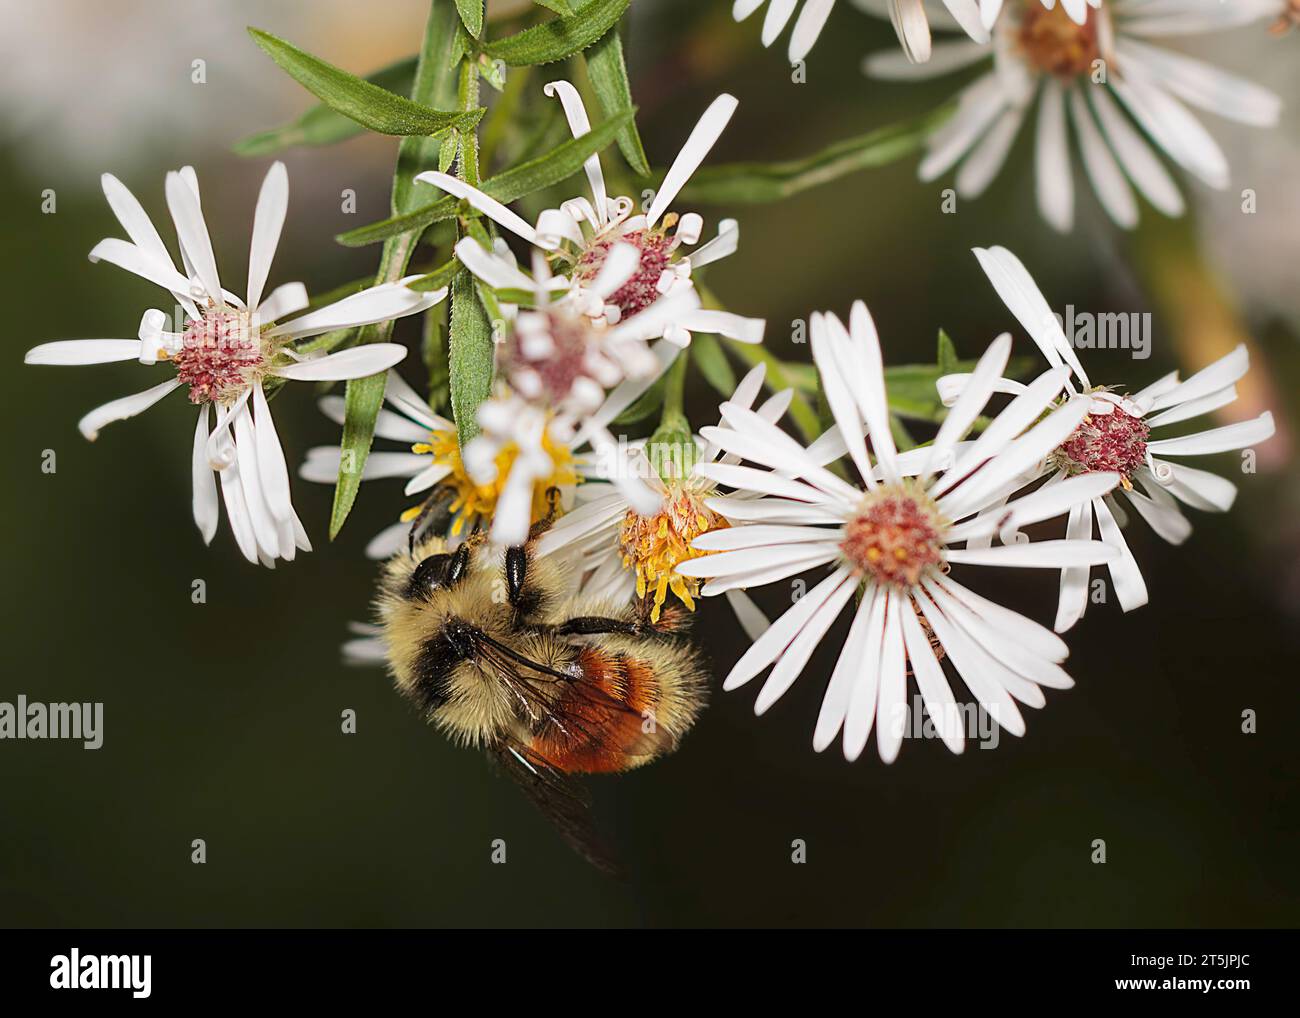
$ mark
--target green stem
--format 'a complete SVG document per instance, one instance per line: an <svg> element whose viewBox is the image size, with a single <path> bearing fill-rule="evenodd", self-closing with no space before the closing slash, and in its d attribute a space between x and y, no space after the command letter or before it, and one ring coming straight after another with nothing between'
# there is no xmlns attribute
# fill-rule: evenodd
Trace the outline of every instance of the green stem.
<svg viewBox="0 0 1300 1018"><path fill-rule="evenodd" d="M761 363L766 366L765 385L772 393L789 387L795 392L788 412L806 443L811 443L822 433L821 424L816 410L788 377L780 360L762 344L750 344L728 339L727 346L737 357L752 367Z"/></svg>
<svg viewBox="0 0 1300 1018"><path fill-rule="evenodd" d="M461 179L472 186L479 187L479 171L478 140L477 126L469 131L462 133L460 156L458 171ZM460 110L469 110L477 108L479 100L478 62L467 56L462 60L458 85L458 102Z"/></svg>
<svg viewBox="0 0 1300 1018"><path fill-rule="evenodd" d="M683 408L688 359L686 352L682 351L676 358L666 373L665 380L664 399L661 414L661 427L683 424L689 427Z"/></svg>

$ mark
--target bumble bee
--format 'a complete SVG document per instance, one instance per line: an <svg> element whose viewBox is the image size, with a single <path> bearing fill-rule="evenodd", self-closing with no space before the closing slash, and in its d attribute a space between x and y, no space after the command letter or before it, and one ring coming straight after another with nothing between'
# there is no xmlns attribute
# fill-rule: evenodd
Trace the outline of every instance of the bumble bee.
<svg viewBox="0 0 1300 1018"><path fill-rule="evenodd" d="M399 691L417 705L427 720L457 743L486 750L519 783L572 847L602 870L614 871L610 855L595 834L589 819L589 800L574 774L624 772L674 750L695 721L705 701L708 679L697 649L674 635L686 628L686 613L666 610L654 625L635 606L568 595L572 580L563 565L532 553L531 544L496 551L476 536L452 550L441 537L427 538L390 560L384 568L377 603L392 674Z"/></svg>

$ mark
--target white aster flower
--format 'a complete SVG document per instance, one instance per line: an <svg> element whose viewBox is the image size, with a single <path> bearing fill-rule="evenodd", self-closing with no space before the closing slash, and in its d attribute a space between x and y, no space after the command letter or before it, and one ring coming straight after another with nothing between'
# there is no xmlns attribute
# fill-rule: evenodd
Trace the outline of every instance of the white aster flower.
<svg viewBox="0 0 1300 1018"><path fill-rule="evenodd" d="M1183 381L1176 370L1131 395L1116 386L1096 386L1090 380L1047 301L1022 263L1007 249L996 247L974 251L999 295L1054 369L1072 372L1066 391L1088 398L1088 416L1041 462L1031 467L1016 488L1048 475L1040 491L1069 479L1101 472L1119 475L1122 493L1130 506L1166 541L1181 545L1193 529L1177 503L1206 511L1227 511L1236 499L1237 487L1226 478L1167 459L1212 454L1245 448L1267 440L1275 432L1272 414L1266 411L1257 418L1178 437L1152 438L1153 429L1185 421L1227 406L1236 399L1235 384L1250 366L1244 345ZM1100 539L1114 548L1118 556L1107 564L1118 601L1126 612L1146 604L1149 595L1138 565L1120 530L1128 518L1110 493L1074 504L1065 531L1070 539L1090 538L1095 517ZM1088 566L1080 565L1062 570L1056 630L1065 632L1084 615L1088 600ZM939 380L940 395L947 404L956 400L972 376L952 374ZM1025 389L1020 383L1003 378L995 385L999 391L1018 393ZM1003 541L1015 540L1015 525L999 525Z"/></svg>
<svg viewBox="0 0 1300 1018"><path fill-rule="evenodd" d="M238 547L250 562L272 566L277 559L293 560L297 549L310 550L310 544L291 503L288 471L264 391L272 380L331 381L359 378L383 371L406 355L398 344L372 344L324 356L302 356L293 347L297 339L412 314L432 306L447 292L417 293L398 283L373 287L281 324L278 320L309 305L302 283L287 283L262 297L287 210L288 178L282 162L270 168L259 194L253 225L246 301L222 287L201 206L196 175L190 167L166 175L166 200L177 231L184 272L179 271L157 230L134 196L111 174L101 177L106 198L131 241L105 239L90 252L91 261L109 261L167 289L184 310L187 321L182 332L166 332L167 315L156 309L144 313L137 340L105 339L61 341L39 345L26 354L26 363L69 365L138 360L146 366L169 360L177 370L175 376L135 395L117 399L86 414L78 426L90 441L105 424L135 416L183 385L199 409L192 456L193 516L206 544L218 528L218 482Z"/></svg>
<svg viewBox="0 0 1300 1018"><path fill-rule="evenodd" d="M589 480L578 488L579 506L560 519L537 541L538 554L575 552L584 593L616 600L649 599L651 621L657 622L669 592L689 611L694 611L699 591L698 579L678 573L677 564L698 554L691 550L691 542L702 534L731 524L706 504L717 491L717 484L702 474L699 467L715 462L738 463L740 458L726 454L715 444L696 438L694 458L680 463L680 448L647 451L645 440L629 444L626 456L616 456L588 471ZM726 595L747 633L754 639L768 626L765 616L741 590L730 590ZM738 385L728 404L749 410L761 390L766 368L761 364L752 369ZM631 472L656 496L651 509L638 509L626 488L613 484L618 472ZM756 411L766 421L777 422L791 403L792 390L784 390L768 398ZM668 469L658 470L653 463L664 463Z"/></svg>
<svg viewBox="0 0 1300 1018"><path fill-rule="evenodd" d="M935 649L941 649L978 702L1006 730L1022 735L1025 726L1015 700L1038 708L1046 702L1040 687L1068 688L1073 682L1060 666L1068 652L1063 642L1044 627L976 594L948 574L951 566L1063 568L1110 560L1116 552L1097 541L1057 540L983 549L968 544L999 525L1022 525L1056 516L1117 484L1119 475L1088 475L1008 503L995 519L980 515L1008 479L1019 475L1072 433L1088 408L1077 399L1043 416L1065 384L1065 371L1053 369L1034 382L966 446L957 445L982 412L1007 361L1011 337L1001 335L981 358L961 399L944 420L931 446L899 455L892 437L879 342L867 308L855 303L847 330L834 314L813 315L810 330L813 352L827 400L862 485L850 483L818 463L805 447L751 411L724 405L721 411L730 428L705 428L702 434L722 449L766 468L718 464L701 467L703 475L761 499L716 498L708 504L738 525L696 538L695 548L712 553L680 564L683 574L711 578L702 595L771 583L829 564L831 573L803 596L755 642L730 671L723 688L736 689L773 664L754 709L762 714L791 686L836 618L861 590L850 631L826 690L813 741L820 752L842 731L845 756L853 760L863 751L874 723L880 755L886 762L895 758L905 729L907 672L914 674L930 718L952 752L963 749L962 719Z"/></svg>
<svg viewBox="0 0 1300 1018"><path fill-rule="evenodd" d="M704 224L698 213L675 214L670 206L713 146L735 111L738 101L726 93L715 100L695 126L644 214L632 215L636 204L630 197L609 197L598 154L590 157L584 165L592 196L569 199L558 208L544 210L532 226L496 199L449 175L430 170L414 178L455 195L550 258L557 275L525 275L501 244L489 253L476 243L462 241L456 252L468 269L488 285L498 289L536 291L568 298L567 311L581 310L599 324L639 330L644 339L658 339L652 348L659 367L648 374L623 371L629 377L615 389L615 399L607 404L605 425L646 390L696 332L716 333L746 342L761 342L765 322L699 306L691 279L693 270L734 253L738 243L738 225L733 219L721 222L717 237L686 255L681 248L698 243ZM566 80L546 84L545 93L559 97L574 137L590 132L589 119L577 91ZM664 296L678 299L663 304Z"/></svg>
<svg viewBox="0 0 1300 1018"><path fill-rule="evenodd" d="M1184 103L1238 122L1267 128L1278 123L1281 102L1275 93L1192 57L1148 43L1147 39L1221 30L1265 15L1264 0L1161 0L1109 0L1077 22L1071 18L1080 5L1047 8L1035 0L1010 0L994 27L991 43L983 46L966 41L940 43L926 68L917 68L891 54L872 55L864 64L867 73L878 78L917 79L985 63L992 65L958 94L956 113L930 135L918 174L923 181L935 180L957 164L956 191L964 199L981 195L1000 170L1025 119L1037 103L1034 130L1037 204L1044 219L1056 230L1067 233L1074 224L1074 188L1070 136L1072 126L1087 177L1107 214L1122 228L1133 228L1140 216L1134 187L1160 212L1175 217L1184 212L1184 198L1150 144L1187 172L1217 190L1229 185L1229 163L1220 146Z"/></svg>

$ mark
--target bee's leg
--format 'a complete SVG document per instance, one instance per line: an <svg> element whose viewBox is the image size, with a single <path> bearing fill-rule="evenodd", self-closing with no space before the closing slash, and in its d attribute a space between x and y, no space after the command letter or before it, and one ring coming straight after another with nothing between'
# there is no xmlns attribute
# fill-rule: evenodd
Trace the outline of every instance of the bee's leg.
<svg viewBox="0 0 1300 1018"><path fill-rule="evenodd" d="M550 529L560 511L561 493L557 487L551 486L546 490L545 495L548 507L546 515L532 525L529 532L528 539L530 543Z"/></svg>
<svg viewBox="0 0 1300 1018"><path fill-rule="evenodd" d="M513 607L519 607L527 573L528 553L524 546L512 546L507 549L505 557L505 571L508 600Z"/></svg>
<svg viewBox="0 0 1300 1018"><path fill-rule="evenodd" d="M558 635L591 635L612 634L641 635L646 631L641 622L600 616L580 616L568 619L561 623L556 624L552 631Z"/></svg>
<svg viewBox="0 0 1300 1018"><path fill-rule="evenodd" d="M411 527L408 535L408 550L413 553L417 538L420 532L433 515L443 504L450 491L446 487L440 486L434 488L422 504L418 513L412 521Z"/></svg>

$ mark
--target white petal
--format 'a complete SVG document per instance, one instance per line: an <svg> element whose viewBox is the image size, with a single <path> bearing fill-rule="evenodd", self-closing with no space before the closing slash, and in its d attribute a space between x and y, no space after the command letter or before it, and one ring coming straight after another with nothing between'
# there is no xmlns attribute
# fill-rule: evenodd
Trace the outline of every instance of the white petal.
<svg viewBox="0 0 1300 1018"><path fill-rule="evenodd" d="M1146 604L1148 600L1148 591L1136 561L1123 537L1119 526L1103 498L1093 501L1093 510L1096 516L1101 539L1119 552L1118 557L1107 564L1116 595L1124 612L1128 612Z"/></svg>
<svg viewBox="0 0 1300 1018"><path fill-rule="evenodd" d="M748 594L740 590L727 590L725 595L746 635L752 641L756 640L770 627L770 621Z"/></svg>
<svg viewBox="0 0 1300 1018"><path fill-rule="evenodd" d="M347 380L366 377L386 370L406 357L406 348L400 344L386 343L376 343L351 348L322 357L305 360L288 366L276 369L274 373L283 378L302 381L318 381Z"/></svg>
<svg viewBox="0 0 1300 1018"><path fill-rule="evenodd" d="M112 210L132 241L147 256L154 260L175 267L172 258L151 220L133 194L113 174L105 173L101 177L102 188Z"/></svg>
<svg viewBox="0 0 1300 1018"><path fill-rule="evenodd" d="M1073 197L1072 174L1069 154L1063 90L1058 80L1049 76L1040 90L1039 110L1036 131L1036 192L1040 212L1050 226L1062 233L1068 233L1073 227Z"/></svg>
<svg viewBox="0 0 1300 1018"><path fill-rule="evenodd" d="M804 60L816 42L833 8L835 0L806 0L796 22L789 41L788 58L792 64Z"/></svg>
<svg viewBox="0 0 1300 1018"><path fill-rule="evenodd" d="M647 213L647 228L652 228L669 208L672 202L707 155L735 112L738 102L733 96L724 93L714 100L694 128L664 178Z"/></svg>
<svg viewBox="0 0 1300 1018"><path fill-rule="evenodd" d="M1184 202L1175 182L1145 140L1120 111L1106 89L1093 87L1086 90L1106 138L1125 172L1152 205L1164 214L1173 217L1181 216L1185 210Z"/></svg>
<svg viewBox="0 0 1300 1018"><path fill-rule="evenodd" d="M724 576L801 561L806 557L821 553L837 553L838 545L833 531L826 532L833 539L823 542L801 542L793 546L775 548L769 547L746 548L707 555L679 562L677 572L683 576L710 577Z"/></svg>
<svg viewBox="0 0 1300 1018"><path fill-rule="evenodd" d="M305 286L299 282L290 282L275 288L256 308L257 322L262 325L273 323L284 317L305 309L310 303Z"/></svg>
<svg viewBox="0 0 1300 1018"><path fill-rule="evenodd" d="M269 336L300 338L339 329L369 324L414 313L424 309L427 295L396 284L382 284L348 296L334 303L315 310L269 330Z"/></svg>
<svg viewBox="0 0 1300 1018"><path fill-rule="evenodd" d="M782 653L756 698L754 710L760 716L783 695L802 672L821 638L840 614L858 586L847 568L842 568L831 575L840 578L839 583L832 591Z"/></svg>
<svg viewBox="0 0 1300 1018"><path fill-rule="evenodd" d="M946 553L948 561L955 563L991 566L1044 568L1058 568L1105 563L1117 558L1114 549L1101 542L1091 541L1047 540L1007 546L1000 546L983 549L951 549Z"/></svg>
<svg viewBox="0 0 1300 1018"><path fill-rule="evenodd" d="M813 747L816 752L821 752L831 744L842 728L861 673L868 670L867 638L871 625L871 616L878 601L883 600L884 594L879 586L871 585L867 589L855 612L852 625L825 692L814 732ZM871 708L874 716L874 690L871 697ZM874 668L870 673L874 679Z"/></svg>
<svg viewBox="0 0 1300 1018"><path fill-rule="evenodd" d="M550 97L559 96L571 133L575 139L590 133L590 122L579 92L568 82L561 79L547 83L543 88L544 94ZM595 208L602 217L607 205L607 193L598 154L593 154L584 163L584 170L591 186Z"/></svg>
<svg viewBox="0 0 1300 1018"><path fill-rule="evenodd" d="M552 250L557 245L546 238L540 237L530 225L500 202L468 184L447 174L436 171L427 171L416 175L414 181L430 184L456 197L466 201L474 208L531 244Z"/></svg>
<svg viewBox="0 0 1300 1018"><path fill-rule="evenodd" d="M289 521L293 511L291 501L289 474L282 449L262 386L258 384L254 388L252 397L259 476L267 502L275 519L281 523Z"/></svg>
<svg viewBox="0 0 1300 1018"><path fill-rule="evenodd" d="M1272 437L1275 431L1274 421L1271 412L1266 411L1257 418L1225 426L1197 434L1151 442L1147 446L1148 452L1162 456L1177 455L1205 455L1244 448L1263 442Z"/></svg>
<svg viewBox="0 0 1300 1018"><path fill-rule="evenodd" d="M78 428L87 440L94 441L98 436L99 431L107 424L134 416L149 408L182 384L178 378L173 378L142 392L114 400L91 411L78 422Z"/></svg>
<svg viewBox="0 0 1300 1018"><path fill-rule="evenodd" d="M690 547L698 551L731 551L744 548L779 547L808 542L825 542L832 534L822 528L801 526L755 524L751 525L724 528L705 533L695 538Z"/></svg>
<svg viewBox="0 0 1300 1018"><path fill-rule="evenodd" d="M1249 356L1247 347L1240 343L1232 352L1217 360L1180 383L1159 393L1150 401L1149 412L1172 407L1219 392L1242 378L1249 368ZM1154 427L1156 418L1148 418L1145 422Z"/></svg>
<svg viewBox="0 0 1300 1018"><path fill-rule="evenodd" d="M1086 610L1089 591L1089 582L1090 567L1085 565L1066 568L1061 570L1057 613L1054 627L1058 633L1067 631L1082 618ZM1093 515L1092 502L1086 502L1073 507L1067 520L1066 539L1080 541L1090 539L1092 535Z"/></svg>
<svg viewBox="0 0 1300 1018"><path fill-rule="evenodd" d="M155 283L189 302L190 284L188 279L176 271L172 263L158 260L133 244L114 238L101 240L87 256L91 262L106 261Z"/></svg>
<svg viewBox="0 0 1300 1018"><path fill-rule="evenodd" d="M796 601L758 640L753 643L732 668L723 684L724 690L733 690L745 684L776 660L786 649L815 613L848 580L849 572L848 567L841 567Z"/></svg>
<svg viewBox="0 0 1300 1018"><path fill-rule="evenodd" d="M928 22L922 0L891 0L890 9L891 20L901 45L908 58L918 63L923 63L930 58L931 40Z"/></svg>
<svg viewBox="0 0 1300 1018"><path fill-rule="evenodd" d="M262 294L278 244L287 210L288 200L288 179L284 163L277 161L269 169L261 188L256 206L250 250L248 285L246 299L248 308L257 308L261 302Z"/></svg>
<svg viewBox="0 0 1300 1018"><path fill-rule="evenodd" d="M954 753L962 753L964 746L963 719L946 678L926 635L917 619L914 607L909 603L897 609L901 619L906 652L928 715L944 743Z"/></svg>
<svg viewBox="0 0 1300 1018"><path fill-rule="evenodd" d="M166 199L185 255L192 264L209 298L219 307L224 307L225 303L209 234L197 196L186 181L178 172L168 172L166 180Z"/></svg>
<svg viewBox="0 0 1300 1018"><path fill-rule="evenodd" d="M1086 172L1103 207L1115 223L1125 229L1132 229L1138 223L1138 210L1135 197L1091 114L1082 94L1081 85L1069 89L1070 114L1076 130Z"/></svg>
<svg viewBox="0 0 1300 1018"><path fill-rule="evenodd" d="M141 342L137 340L111 339L87 339L58 341L38 345L27 352L23 363L49 365L77 365L118 362L137 359L141 351Z"/></svg>
<svg viewBox="0 0 1300 1018"><path fill-rule="evenodd" d="M210 409L208 404L203 404L199 409L192 455L192 504L193 516L205 544L210 544L218 528L219 518L218 500L215 476L207 460L206 447L209 427Z"/></svg>

